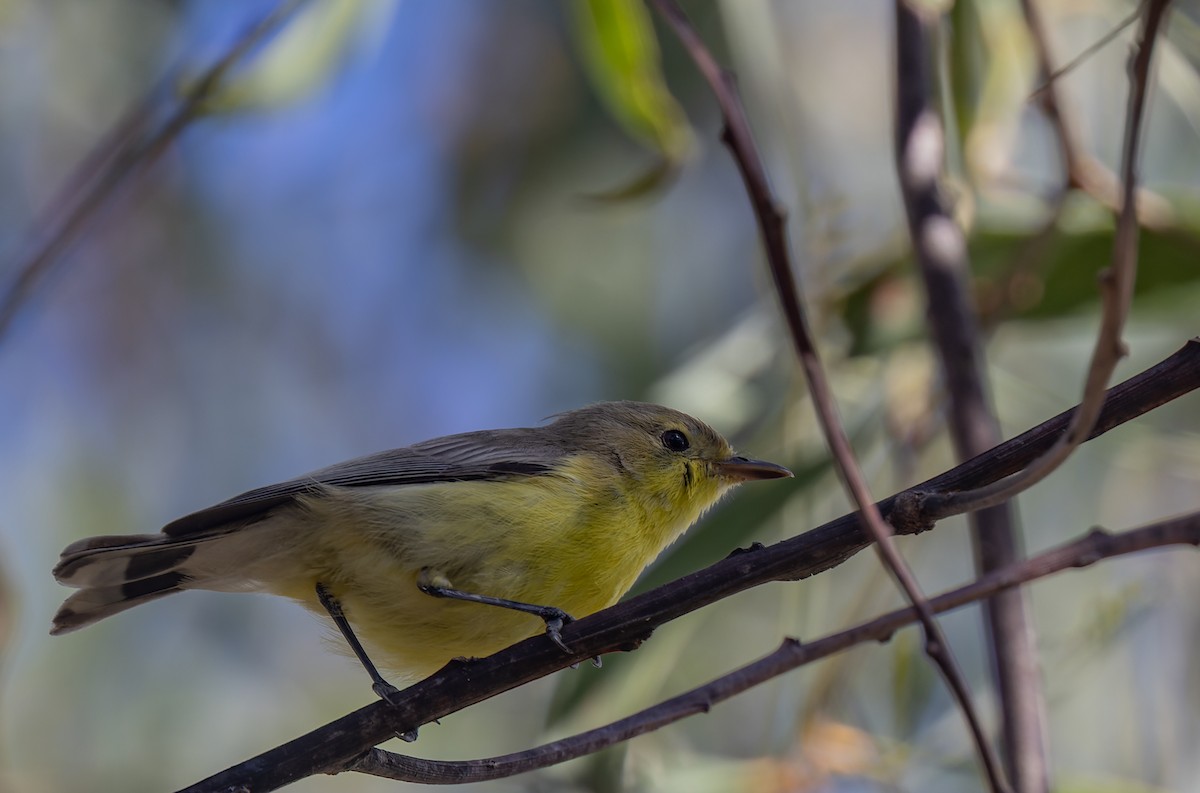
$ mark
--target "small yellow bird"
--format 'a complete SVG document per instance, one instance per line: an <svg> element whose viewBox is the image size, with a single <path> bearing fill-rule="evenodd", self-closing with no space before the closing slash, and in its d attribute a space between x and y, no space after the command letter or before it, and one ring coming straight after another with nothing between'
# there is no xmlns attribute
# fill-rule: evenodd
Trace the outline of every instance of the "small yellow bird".
<svg viewBox="0 0 1200 793"><path fill-rule="evenodd" d="M407 682L428 675L455 657L485 656L544 629L561 645L561 624L616 603L650 562L738 482L792 476L786 467L736 456L727 441L706 424L683 413L648 403L610 401L563 413L544 427L479 431L443 437L338 464L286 482L257 489L168 523L159 534L92 537L67 546L53 572L58 582L81 589L66 600L53 620L52 635L69 632L134 606L185 589L265 592L285 596L333 619L385 698L395 690L376 670L358 637L385 666Z"/></svg>

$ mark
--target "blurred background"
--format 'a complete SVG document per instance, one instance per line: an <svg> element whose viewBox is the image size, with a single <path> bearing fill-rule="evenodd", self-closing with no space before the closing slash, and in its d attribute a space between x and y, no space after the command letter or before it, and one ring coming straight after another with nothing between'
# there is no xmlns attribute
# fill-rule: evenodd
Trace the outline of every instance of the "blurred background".
<svg viewBox="0 0 1200 793"><path fill-rule="evenodd" d="M795 482L742 491L666 554L639 589L716 561L738 545L792 536L849 510L826 457L768 286L755 227L707 90L669 35L659 53L633 3L608 16L550 0L330 0L312 3L239 70L160 160L101 210L0 337L0 790L34 793L175 790L314 728L372 700L363 670L336 649L323 625L294 604L261 596L188 593L156 602L62 639L46 634L65 591L49 575L61 546L87 535L147 531L227 496L347 458L459 430L535 424L556 411L614 397L657 400L706 418L748 452L793 466ZM778 198L787 206L797 268L850 434L880 498L953 465L891 161L892 7L876 0L685 3L718 56L738 73ZM1076 403L1096 324L1095 275L1110 257L1112 216L1094 197L1071 193L1054 228L1041 232L1063 177L1051 129L1029 98L1039 76L1017 2L958 4L949 12L941 79L951 118L950 182L970 238L998 412L1009 437ZM958 791L981 785L962 720L909 631L788 675L697 717L584 760L476 788L491 791ZM1047 692L1057 790L1200 791L1200 583L1194 554L1176 550L1124 559L1038 583L1031 589ZM45 229L40 220L77 167L131 107L156 90L164 108L274 4L123 0L0 0L0 284L8 285ZM808 581L760 587L664 627L636 653L560 674L427 726L406 752L454 760L502 754L622 717L771 651L785 635L815 639L901 602L871 553ZM1154 194L1155 229L1146 231L1122 379L1167 356L1200 328L1200 14L1180 1L1159 50L1141 173ZM1057 473L1019 500L1028 551L1038 551L1101 524L1117 530L1197 507L1200 443L1194 394L1086 445ZM1115 169L1123 126L1130 27L1058 82L1084 151ZM1130 2L1041 0L1058 64L1084 51L1135 11ZM901 543L928 592L972 578L964 521ZM948 615L944 623L986 717L995 714L978 609ZM297 782L294 791L388 791L397 783L349 775Z"/></svg>

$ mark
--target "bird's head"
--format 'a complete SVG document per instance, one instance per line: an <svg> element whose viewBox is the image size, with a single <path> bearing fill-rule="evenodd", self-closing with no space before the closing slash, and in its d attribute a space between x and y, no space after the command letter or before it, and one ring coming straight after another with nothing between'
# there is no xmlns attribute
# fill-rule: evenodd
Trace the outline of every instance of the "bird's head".
<svg viewBox="0 0 1200 793"><path fill-rule="evenodd" d="M599 403L561 414L551 428L562 432L568 445L600 456L620 476L630 482L629 488L651 501L662 501L668 509L696 516L714 503L733 486L744 482L793 476L788 469L776 464L736 455L727 440L705 423L680 411L650 403L623 401Z"/></svg>

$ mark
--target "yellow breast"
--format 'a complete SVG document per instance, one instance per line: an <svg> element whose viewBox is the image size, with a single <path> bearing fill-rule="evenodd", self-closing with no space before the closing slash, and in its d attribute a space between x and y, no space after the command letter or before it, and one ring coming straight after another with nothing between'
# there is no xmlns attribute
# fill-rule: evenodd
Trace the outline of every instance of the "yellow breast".
<svg viewBox="0 0 1200 793"><path fill-rule="evenodd" d="M447 578L455 589L533 604L555 606L579 618L615 603L631 586L645 567L720 496L720 488L703 477L692 477L693 487L684 487L680 476L656 486L628 480L610 466L581 454L559 466L555 475L495 481L473 481L372 488L331 488L303 501L295 537L310 565L303 575L265 584L271 591L298 599L321 614L312 591L322 582L342 601L350 620L380 665L409 680L429 674L453 658L486 655L545 629L539 618L496 607L431 597L417 589L416 580L422 569Z"/></svg>

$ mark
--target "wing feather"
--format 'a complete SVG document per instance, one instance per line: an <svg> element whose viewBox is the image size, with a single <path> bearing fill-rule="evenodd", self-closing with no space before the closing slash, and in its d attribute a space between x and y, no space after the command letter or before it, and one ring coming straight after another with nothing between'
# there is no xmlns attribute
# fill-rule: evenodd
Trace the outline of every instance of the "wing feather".
<svg viewBox="0 0 1200 793"><path fill-rule="evenodd" d="M279 507L290 503L298 496L318 491L323 486L360 487L485 480L546 475L566 453L562 446L547 440L544 433L536 429L516 429L479 431L443 437L342 462L294 479L248 491L218 504L180 518L166 525L162 530L166 535L177 536L210 531L235 522L250 522Z"/></svg>

